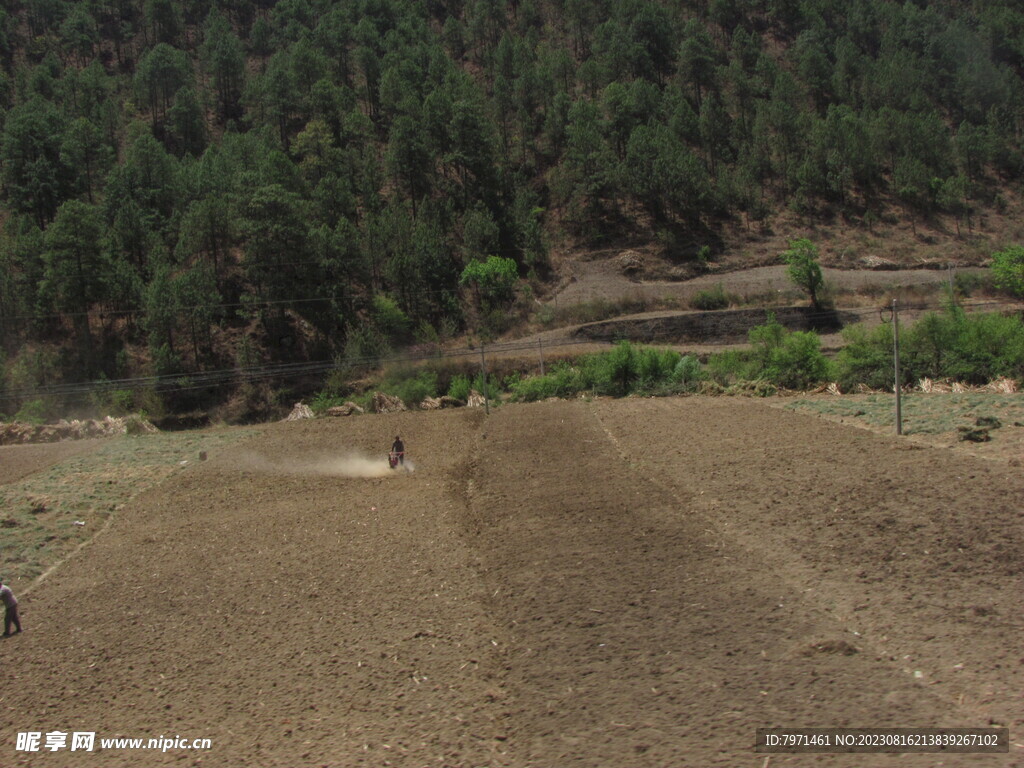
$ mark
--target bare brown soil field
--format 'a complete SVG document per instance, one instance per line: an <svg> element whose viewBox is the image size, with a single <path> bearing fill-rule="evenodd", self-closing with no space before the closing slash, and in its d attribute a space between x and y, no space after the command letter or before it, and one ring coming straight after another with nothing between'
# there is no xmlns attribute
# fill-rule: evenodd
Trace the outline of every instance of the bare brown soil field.
<svg viewBox="0 0 1024 768"><path fill-rule="evenodd" d="M9 483L44 469L67 458L95 450L101 442L97 440L80 440L57 443L13 446L0 446L0 484Z"/></svg>
<svg viewBox="0 0 1024 768"><path fill-rule="evenodd" d="M1024 570L1023 479L1010 467L859 430L748 400L689 397L503 406L486 418L478 409L283 423L190 465L120 509L105 533L43 581L22 601L25 633L0 642L0 766L362 766L556 768L563 766L1024 766L1020 595ZM756 727L989 726L1009 726L1012 752L998 755L756 755L752 749ZM16 751L16 733L57 731L113 736L210 738L211 750ZM415 473L380 471L384 451L396 433L405 439Z"/></svg>

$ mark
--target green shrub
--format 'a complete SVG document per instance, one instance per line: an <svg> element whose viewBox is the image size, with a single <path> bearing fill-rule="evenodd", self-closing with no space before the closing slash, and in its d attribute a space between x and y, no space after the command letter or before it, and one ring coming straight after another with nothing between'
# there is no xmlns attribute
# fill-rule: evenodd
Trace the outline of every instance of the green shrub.
<svg viewBox="0 0 1024 768"><path fill-rule="evenodd" d="M468 400L471 388L471 384L467 376L459 374L452 377L447 391L447 395L455 398L463 402Z"/></svg>
<svg viewBox="0 0 1024 768"><path fill-rule="evenodd" d="M1024 246L1012 246L1004 250L992 254L991 270L996 286L1019 296L1024 296Z"/></svg>
<svg viewBox="0 0 1024 768"><path fill-rule="evenodd" d="M33 390L45 385L61 381L61 370L60 355L57 348L50 346L24 348L16 355L5 361L3 372L4 380L11 390Z"/></svg>
<svg viewBox="0 0 1024 768"><path fill-rule="evenodd" d="M385 391L398 397L408 406L416 406L429 397L437 397L437 375L431 370L421 370L414 375L395 381L387 381L383 386Z"/></svg>
<svg viewBox="0 0 1024 768"><path fill-rule="evenodd" d="M495 397L503 391L500 382L495 374L489 373L485 383L482 371L474 377L471 388L481 394L486 394L490 397Z"/></svg>
<svg viewBox="0 0 1024 768"><path fill-rule="evenodd" d="M535 315L535 321L544 328L550 328L555 324L556 317L554 308L549 304L545 304L538 309Z"/></svg>
<svg viewBox="0 0 1024 768"><path fill-rule="evenodd" d="M930 313L901 333L901 381L905 384L924 378L945 378L980 384L1002 376L1020 379L1024 376L1024 325L1019 317L994 314L967 315L952 305L945 313ZM848 344L837 357L838 381L846 388L861 383L873 388L887 389L893 386L893 338L891 325L885 324L871 331L855 326L843 332Z"/></svg>
<svg viewBox="0 0 1024 768"><path fill-rule="evenodd" d="M641 348L637 363L638 382L640 389L647 390L666 382L670 381L676 367L682 356L674 350L660 350L652 348Z"/></svg>
<svg viewBox="0 0 1024 768"><path fill-rule="evenodd" d="M515 321L515 317L503 308L491 308L493 309L481 312L481 330L485 332L487 338L493 339L498 337L507 332L513 325Z"/></svg>
<svg viewBox="0 0 1024 768"><path fill-rule="evenodd" d="M13 420L37 425L46 423L48 421L49 409L46 403L43 399L35 399L23 403L21 407L15 415Z"/></svg>
<svg viewBox="0 0 1024 768"><path fill-rule="evenodd" d="M158 376L167 376L181 373L184 369L180 356L171 346L165 343L157 346L151 349L153 371Z"/></svg>
<svg viewBox="0 0 1024 768"><path fill-rule="evenodd" d="M488 311L509 304L514 297L514 290L518 277L518 268L514 259L491 255L484 261L475 259L466 265L460 277L460 285L471 286L475 293L478 304L481 308Z"/></svg>
<svg viewBox="0 0 1024 768"><path fill-rule="evenodd" d="M954 287L957 294L964 297L969 297L978 293L991 293L995 287L993 273L978 273L957 271L954 276Z"/></svg>
<svg viewBox="0 0 1024 768"><path fill-rule="evenodd" d="M731 298L725 291L723 285L720 283L711 288L700 290L691 297L690 302L691 307L698 310L709 311L725 309L731 304Z"/></svg>
<svg viewBox="0 0 1024 768"><path fill-rule="evenodd" d="M508 392L512 391L517 384L522 380L523 376L521 372L517 371L513 371L505 376L502 380L502 390Z"/></svg>
<svg viewBox="0 0 1024 768"><path fill-rule="evenodd" d="M639 356L635 348L627 341L622 341L613 350L595 359L596 366L592 369L595 375L594 388L599 394L610 394L621 397L630 393L634 384L640 379L639 366Z"/></svg>
<svg viewBox="0 0 1024 768"><path fill-rule="evenodd" d="M892 325L884 324L870 330L862 325L851 326L842 331L846 344L837 354L837 381L844 390L848 390L859 384L875 389L887 389L893 387L893 340Z"/></svg>
<svg viewBox="0 0 1024 768"><path fill-rule="evenodd" d="M580 369L564 361L560 361L553 366L550 372L545 375L525 378L518 382L512 391L513 400L524 402L531 402L546 399L552 397L568 397L576 394L585 389L581 380Z"/></svg>
<svg viewBox="0 0 1024 768"><path fill-rule="evenodd" d="M940 378L947 375L950 358L956 354L957 338L961 332L962 318L958 310L941 314L933 312L927 314L906 330L901 339L901 367L911 381L925 377ZM892 365L888 366L891 375Z"/></svg>
<svg viewBox="0 0 1024 768"><path fill-rule="evenodd" d="M778 386L793 389L804 389L831 379L832 366L821 352L819 336L813 332L794 332L786 334L779 345L773 350L763 371L763 378Z"/></svg>
<svg viewBox="0 0 1024 768"><path fill-rule="evenodd" d="M964 316L958 323L958 333L953 350L946 359L944 375L957 380L978 384L982 384L1005 375L1020 380L1024 375L1024 324L1018 316L1004 316L992 313ZM920 378L916 371L911 371L914 379Z"/></svg>
<svg viewBox="0 0 1024 768"><path fill-rule="evenodd" d="M527 401L556 397L566 397L587 391L605 395L624 396L636 391L654 392L660 394L682 391L691 386L699 372L699 364L694 358L691 365L697 365L697 373L691 368L679 369L683 359L677 351L635 346L624 340L608 352L581 356L573 366L563 361L556 364L546 376L505 379L515 401ZM685 387L679 388L680 380L684 381Z"/></svg>
<svg viewBox="0 0 1024 768"><path fill-rule="evenodd" d="M694 387L704 378L704 373L698 359L690 354L681 358L677 363L670 377L671 381L681 386L685 391Z"/></svg>
<svg viewBox="0 0 1024 768"><path fill-rule="evenodd" d="M794 389L803 389L826 380L832 373L831 365L821 352L819 336L813 332L791 332L776 321L774 315L770 314L767 324L751 329L748 336L753 348L753 358L757 365L756 369L746 371L749 379L765 379L778 386Z"/></svg>
<svg viewBox="0 0 1024 768"><path fill-rule="evenodd" d="M137 411L140 407L136 403L135 393L129 389L100 389L90 393L90 399L97 412L101 415L123 416Z"/></svg>
<svg viewBox="0 0 1024 768"><path fill-rule="evenodd" d="M378 294L373 297L372 304L373 325L382 338L391 343L400 343L409 339L411 322L405 312L400 308L395 300L385 294Z"/></svg>
<svg viewBox="0 0 1024 768"><path fill-rule="evenodd" d="M752 362L750 353L742 350L726 350L719 353L712 354L704 368L706 378L721 387L726 387L737 382L757 377L760 367L756 362Z"/></svg>
<svg viewBox="0 0 1024 768"><path fill-rule="evenodd" d="M326 410L332 407L339 406L346 402L346 398L333 394L326 389L319 391L310 401L309 404L310 409L317 415L323 414Z"/></svg>
<svg viewBox="0 0 1024 768"><path fill-rule="evenodd" d="M354 329L350 329L347 336L344 356L348 365L357 370L376 365L381 359L390 353L390 347L387 341L375 328L365 325Z"/></svg>

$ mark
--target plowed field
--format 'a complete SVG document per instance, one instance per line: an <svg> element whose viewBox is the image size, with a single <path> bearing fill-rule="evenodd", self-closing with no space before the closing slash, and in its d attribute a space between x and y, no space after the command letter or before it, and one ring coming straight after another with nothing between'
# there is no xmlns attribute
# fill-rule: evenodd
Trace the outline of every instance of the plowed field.
<svg viewBox="0 0 1024 768"><path fill-rule="evenodd" d="M361 766L557 768L564 766L1024 766L1024 515L1024 479L1011 467L848 428L747 400L690 398L505 405L490 414L466 410L284 423L193 464L120 510L107 530L23 597L24 633L0 642L0 766ZM991 726L1010 727L1010 754L762 755L752 752L756 727ZM16 750L18 732L96 732L95 750ZM417 471L393 474L344 457L381 455L396 434L402 435ZM209 750L100 748L100 740L113 737L211 739Z"/></svg>

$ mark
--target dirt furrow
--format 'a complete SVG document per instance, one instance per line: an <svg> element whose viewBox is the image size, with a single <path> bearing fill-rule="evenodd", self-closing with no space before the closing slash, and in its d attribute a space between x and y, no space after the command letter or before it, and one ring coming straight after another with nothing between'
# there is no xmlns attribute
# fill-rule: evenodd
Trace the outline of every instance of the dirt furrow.
<svg viewBox="0 0 1024 768"><path fill-rule="evenodd" d="M509 753L526 765L735 766L761 764L751 750L757 726L949 724L943 703L885 659L856 651L856 637L772 572L772 564L729 542L665 488L626 463L587 404L544 404L499 411L487 424L486 449L472 471L467 537L480 556L493 620L506 628L510 638L505 683L510 713ZM778 756L772 765L849 764L846 756ZM901 765L935 765L933 755L906 758ZM644 435L651 422L634 412L633 429ZM969 757L945 757L945 765L969 764Z"/></svg>
<svg viewBox="0 0 1024 768"><path fill-rule="evenodd" d="M832 424L812 417L789 418L753 400L684 398L597 405L601 420L628 463L694 511L730 547L768 564L776 578L801 594L804 603L822 611L846 631L855 633L864 654L881 657L949 706L943 724L1010 727L1012 735L1024 722L1020 693L1024 688L1024 666L1020 654L1020 596L1024 591L1024 517L1019 504L1024 485L1011 467ZM985 757L991 764L1020 765L1024 760L1018 746L1008 758ZM635 428L641 418L646 429Z"/></svg>

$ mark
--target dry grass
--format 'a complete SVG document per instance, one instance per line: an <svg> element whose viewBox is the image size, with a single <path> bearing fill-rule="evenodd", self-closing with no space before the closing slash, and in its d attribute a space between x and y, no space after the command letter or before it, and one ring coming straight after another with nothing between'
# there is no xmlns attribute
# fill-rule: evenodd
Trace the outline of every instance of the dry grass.
<svg viewBox="0 0 1024 768"><path fill-rule="evenodd" d="M936 446L953 447L982 457L1021 462L1024 458L1024 393L932 391L904 393L901 400L904 435L913 440ZM794 399L777 400L776 404L787 409L819 415L830 420L886 434L895 434L895 399L892 393L857 395L819 395ZM986 428L988 440L981 444L962 441L965 432L995 423L1000 426Z"/></svg>
<svg viewBox="0 0 1024 768"><path fill-rule="evenodd" d="M956 432L960 427L972 426L979 417L996 416L1003 425L1012 428L1015 423L1024 423L1024 395L977 392L962 393L944 392L920 393L903 393L901 400L904 434L940 434ZM894 396L890 394L871 394L867 395L846 395L837 397L791 400L784 406L794 410L809 411L881 427L894 425Z"/></svg>

